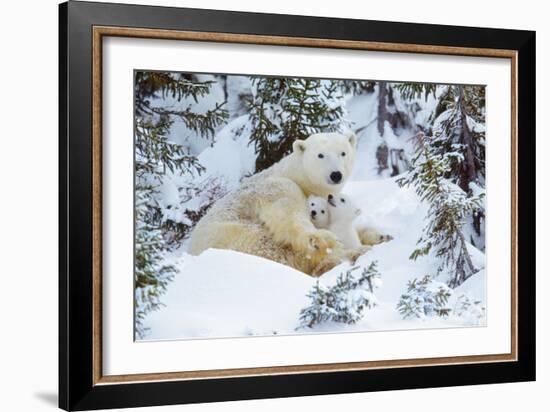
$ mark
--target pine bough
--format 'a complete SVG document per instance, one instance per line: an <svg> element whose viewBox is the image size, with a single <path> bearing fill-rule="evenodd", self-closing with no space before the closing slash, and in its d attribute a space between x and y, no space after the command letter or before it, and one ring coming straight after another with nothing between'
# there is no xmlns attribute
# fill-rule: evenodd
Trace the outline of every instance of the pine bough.
<svg viewBox="0 0 550 412"><path fill-rule="evenodd" d="M397 309L404 318L423 318L427 316L448 316L452 310L448 305L448 301L452 294L451 290L448 286L441 282L434 282L430 276L427 275L420 279L414 279L408 282L407 287L407 292L402 295L397 305Z"/></svg>
<svg viewBox="0 0 550 412"><path fill-rule="evenodd" d="M438 316L443 317L452 316L456 318L461 318L466 324L473 325L479 325L485 317L485 308L480 301L472 298L466 294L462 293L455 298L456 292L444 283L440 282L434 281L431 276L427 275L420 279L414 279L408 282L407 287L407 292L402 295L397 305L397 309L404 319L414 318L421 319ZM454 304L450 305L453 300Z"/></svg>
<svg viewBox="0 0 550 412"><path fill-rule="evenodd" d="M377 301L373 291L381 285L380 275L376 266L378 262L372 262L368 267L363 269L359 277L355 278L355 273L360 267L356 266L339 275L336 282L333 286L326 286L318 281L314 287L307 295L311 302L309 306L300 311L300 328L312 328L314 325L329 321L349 324L353 324L363 318L365 309L370 309L377 305Z"/></svg>

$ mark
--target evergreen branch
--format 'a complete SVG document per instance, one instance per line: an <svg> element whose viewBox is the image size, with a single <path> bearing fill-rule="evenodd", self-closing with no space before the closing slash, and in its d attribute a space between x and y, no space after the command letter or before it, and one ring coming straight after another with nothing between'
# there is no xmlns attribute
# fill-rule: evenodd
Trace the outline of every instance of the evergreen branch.
<svg viewBox="0 0 550 412"><path fill-rule="evenodd" d="M199 132L203 136L213 138L216 127L224 123L228 119L229 115L227 111L223 107L224 103L220 104L216 104L215 108L210 110L203 114L193 112L190 108L183 110L173 110L157 107L150 107L151 112L164 117L169 116L174 116L182 120L187 128L195 132Z"/></svg>
<svg viewBox="0 0 550 412"><path fill-rule="evenodd" d="M401 186L412 186L422 200L429 203L428 215L430 219L423 231L423 235L418 242L418 246L409 257L413 260L430 252L435 245L435 255L440 259L438 273L445 270L450 272L451 276L448 284L452 287L458 286L477 271L470 257L462 230L466 216L479 210L483 196L468 196L462 190L446 180L445 177L450 168L450 163L458 155L451 153L439 154L433 148L427 137L421 135L411 171L396 181Z"/></svg>
<svg viewBox="0 0 550 412"><path fill-rule="evenodd" d="M354 272L360 268L356 265L338 276L335 284L329 287L322 285L318 280L307 296L311 302L309 306L300 311L300 328L311 328L317 324L331 321L340 323L353 324L363 318L365 310L373 308L377 303L374 291L380 284L380 275L377 269L377 261L371 263L368 267L363 269L359 277L355 277Z"/></svg>
<svg viewBox="0 0 550 412"><path fill-rule="evenodd" d="M424 318L428 316L448 316L452 309L447 305L452 293L451 289L442 283L433 281L431 276L427 275L420 279L415 278L407 283L407 292L401 295L397 305L397 309L404 319L411 318Z"/></svg>

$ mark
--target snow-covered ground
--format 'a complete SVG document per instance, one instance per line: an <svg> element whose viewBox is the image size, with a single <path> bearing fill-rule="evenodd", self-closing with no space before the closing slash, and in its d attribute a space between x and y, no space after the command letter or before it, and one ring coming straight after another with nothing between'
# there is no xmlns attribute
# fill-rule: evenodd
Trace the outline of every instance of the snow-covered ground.
<svg viewBox="0 0 550 412"><path fill-rule="evenodd" d="M484 322L466 317L450 316L445 318L403 319L396 308L400 295L405 292L407 281L435 272L435 260L428 255L411 262L409 255L414 248L424 223L426 208L411 189L400 188L393 179L348 182L345 190L364 210L358 222L370 224L395 237L392 241L378 245L361 257L355 264L366 267L376 259L383 283L375 292L378 302L376 307L367 311L363 319L355 324L326 323L310 328L299 328L299 311L308 305L307 294L317 280L292 268L258 257L226 250L209 250L196 257L181 251L172 257L179 271L163 298L165 307L149 315L145 325L151 329L146 339L165 339L283 334L428 328L441 327L474 326ZM453 307L456 299L463 293L468 293L485 305L485 276L482 270L456 290L449 305ZM350 263L344 262L318 279L322 284L331 285L340 273L351 267ZM484 263L478 251L478 266Z"/></svg>
<svg viewBox="0 0 550 412"><path fill-rule="evenodd" d="M406 292L408 280L436 274L437 262L433 256L423 256L414 261L409 259L426 223L427 205L421 202L414 190L400 187L387 173L379 175L375 153L382 140L410 154L412 130L399 130L398 137L386 122L383 139L378 132L376 124L377 93L353 97L345 103L348 119L359 138L355 169L344 190L363 209L357 223L367 224L393 237L392 241L375 246L357 260L356 264L364 268L376 260L383 284L374 292L378 305L364 312L364 317L356 324L326 323L309 328L300 328L300 310L309 305L307 294L318 280L289 267L261 258L227 250L208 250L199 256L192 256L186 253L186 242L167 258L178 270L161 299L165 307L148 315L143 324L149 329L145 339L183 339L205 337L224 337L284 334L479 326L485 325L484 312L479 309L485 306L485 255L473 246L469 247L475 266L481 270L453 292L448 305L454 311L447 317L430 316L422 318L404 319L396 308L402 294ZM227 191L235 190L243 177L254 172L255 151L250 143L247 116L237 112L216 134L214 143L210 145L191 139L186 142L207 171L199 179L219 181ZM198 199L188 199L185 203L177 194L177 187L185 186L185 179L197 177L171 175L165 180L163 198L174 213L193 208ZM328 286L334 283L338 275L351 267L350 262L344 262L319 278L319 282ZM479 302L474 310L460 312L459 307L467 299ZM433 110L434 102L429 99L415 116L421 117ZM216 99L221 100L221 94L217 91Z"/></svg>

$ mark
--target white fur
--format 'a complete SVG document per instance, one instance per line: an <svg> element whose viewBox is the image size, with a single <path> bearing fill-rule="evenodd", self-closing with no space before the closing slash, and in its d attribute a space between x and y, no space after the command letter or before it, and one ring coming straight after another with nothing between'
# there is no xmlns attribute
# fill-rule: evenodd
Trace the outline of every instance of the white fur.
<svg viewBox="0 0 550 412"><path fill-rule="evenodd" d="M352 171L354 163L356 148L355 150L357 140L354 134L346 136L336 133L321 133L310 136L307 140L298 140L293 143L293 155L300 156L301 167L297 168L293 167L293 171L299 172L300 175L293 174L293 179L300 181L307 182L307 186L311 189L309 194L325 197L332 193L339 193L350 175ZM334 182L331 178L331 173L342 173L342 180L339 182Z"/></svg>
<svg viewBox="0 0 550 412"><path fill-rule="evenodd" d="M321 229L327 229L329 226L329 214L328 203L326 198L312 195L308 197L307 202L309 210L309 214L313 224L316 228Z"/></svg>
<svg viewBox="0 0 550 412"><path fill-rule="evenodd" d="M344 135L336 133L320 133L294 143L292 153L269 168L243 181L240 188L216 202L196 226L192 234L189 251L196 255L209 248L229 249L264 257L290 266L309 274L320 274L339 263L343 255L342 247L336 236L328 230L316 228L310 220L306 199L311 195L325 197L330 193L339 193L353 170L356 140L355 135ZM337 171L342 176L337 183L330 176Z"/></svg>
<svg viewBox="0 0 550 412"><path fill-rule="evenodd" d="M349 196L342 194L336 194L329 197L328 201L330 214L329 221L329 230L334 233L343 244L344 248L349 249L359 249L362 245L357 230L354 224L354 220L361 214L361 210L356 206Z"/></svg>

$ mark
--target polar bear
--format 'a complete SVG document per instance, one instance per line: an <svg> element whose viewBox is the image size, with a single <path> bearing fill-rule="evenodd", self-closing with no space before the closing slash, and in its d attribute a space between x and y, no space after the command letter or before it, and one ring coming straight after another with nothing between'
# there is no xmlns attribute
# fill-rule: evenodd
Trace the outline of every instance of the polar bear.
<svg viewBox="0 0 550 412"><path fill-rule="evenodd" d="M326 198L312 195L308 197L307 202L309 213L310 218L315 227L319 229L327 229L329 225L329 217L328 202Z"/></svg>
<svg viewBox="0 0 550 412"><path fill-rule="evenodd" d="M317 229L328 229L336 233L330 229L331 219L331 210L329 207L328 199L316 196L310 196L307 200L307 204L312 222ZM386 234L382 234L376 229L368 225L362 224L354 224L355 231L360 240L361 245L366 246L371 246L392 240L393 236ZM347 224L352 224L356 216L352 212L349 216L349 221L340 221L338 225ZM346 199L350 199L349 205L353 203L349 197L344 195ZM329 198L334 195L329 194Z"/></svg>
<svg viewBox="0 0 550 412"><path fill-rule="evenodd" d="M356 249L362 246L371 246L393 240L392 236L388 234L382 234L376 229L370 226L363 224L354 224L354 220L362 213L362 210L356 206L350 196L342 193L338 195L329 194L327 201L329 206L328 211L328 229L337 235L343 243L345 248L352 249Z"/></svg>
<svg viewBox="0 0 550 412"><path fill-rule="evenodd" d="M196 255L209 248L229 249L263 257L288 265L309 275L319 275L339 263L343 255L343 247L335 235L326 229L317 229L310 220L306 200L311 195L323 197L340 192L353 170L357 139L354 134L346 135L338 133L318 133L293 143L293 152L269 168L243 181L240 188L217 201L196 226L191 237L189 252Z"/></svg>
<svg viewBox="0 0 550 412"><path fill-rule="evenodd" d="M371 246L390 241L394 239L392 235L386 234L382 234L377 230L367 225L362 225L360 224L356 226L356 230L360 239L362 244L365 245Z"/></svg>
<svg viewBox="0 0 550 412"><path fill-rule="evenodd" d="M354 221L361 213L361 209L356 206L350 197L341 193L337 195L328 194L328 201L330 218L329 220L328 229L335 234L342 243L345 249L351 249L355 250L361 248L362 244L354 223Z"/></svg>
<svg viewBox="0 0 550 412"><path fill-rule="evenodd" d="M372 248L372 243L364 243L360 235L364 231L359 231L355 223L356 218L362 213L361 209L357 207L350 197L344 194L333 195L329 194L327 201L329 208L329 224L328 229L335 234L342 243L345 250L345 255L350 261L354 262L362 255ZM369 229L369 233L379 233L374 229Z"/></svg>

